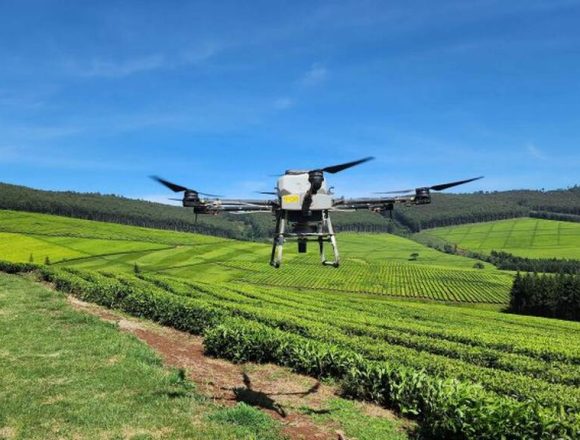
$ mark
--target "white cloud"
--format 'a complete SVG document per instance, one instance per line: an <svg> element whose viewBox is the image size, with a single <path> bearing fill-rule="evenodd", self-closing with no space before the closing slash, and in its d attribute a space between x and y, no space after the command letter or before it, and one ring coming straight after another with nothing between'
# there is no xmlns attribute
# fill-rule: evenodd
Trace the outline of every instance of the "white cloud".
<svg viewBox="0 0 580 440"><path fill-rule="evenodd" d="M206 42L195 47L184 50L179 57L180 58L177 62L177 64L193 64L200 63L207 60L215 55L224 48L223 45L212 42Z"/></svg>
<svg viewBox="0 0 580 440"><path fill-rule="evenodd" d="M165 63L164 56L156 54L135 58L131 58L124 60L114 60L94 59L85 65L75 62L67 62L67 70L76 75L87 77L99 77L118 78L128 76L136 73L153 70L163 67Z"/></svg>
<svg viewBox="0 0 580 440"><path fill-rule="evenodd" d="M540 159L543 160L547 159L546 155L536 146L535 145L531 143L527 145L526 149L529 155L536 159Z"/></svg>
<svg viewBox="0 0 580 440"><path fill-rule="evenodd" d="M144 167L135 163L129 164L116 161L110 161L91 159L85 159L81 157L76 157L70 152L63 151L55 147L44 148L10 145L0 146L0 165L5 164L28 165L38 167L57 169L73 169L116 171L139 170L144 170Z"/></svg>
<svg viewBox="0 0 580 440"><path fill-rule="evenodd" d="M285 110L290 108L294 106L296 102L292 99L287 97L282 97L284 98L279 98L274 101L274 108L278 110Z"/></svg>
<svg viewBox="0 0 580 440"><path fill-rule="evenodd" d="M177 68L183 66L199 64L209 59L219 52L223 48L221 45L211 42L201 43L172 54L162 53L154 53L146 55L133 57L128 57L123 59L105 58L95 58L88 60L81 61L73 59L65 61L64 66L66 71L70 74L86 77L120 78L143 72L161 69Z"/></svg>
<svg viewBox="0 0 580 440"><path fill-rule="evenodd" d="M10 144L15 144L19 145L24 142L37 141L46 141L70 137L80 134L84 129L80 126L70 123L48 125L26 124L4 124L0 123L0 132L1 140L5 145Z"/></svg>
<svg viewBox="0 0 580 440"><path fill-rule="evenodd" d="M319 84L325 81L328 75L328 71L322 64L315 63L303 76L301 80L301 84L305 86L314 86Z"/></svg>

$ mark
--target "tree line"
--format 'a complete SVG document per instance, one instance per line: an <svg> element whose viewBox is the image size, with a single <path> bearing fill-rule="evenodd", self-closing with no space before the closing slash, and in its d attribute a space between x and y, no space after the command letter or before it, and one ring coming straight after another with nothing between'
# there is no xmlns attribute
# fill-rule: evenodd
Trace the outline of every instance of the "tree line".
<svg viewBox="0 0 580 440"><path fill-rule="evenodd" d="M491 251L490 255L484 259L488 262L503 270L507 270L531 272L557 273L568 274L580 274L580 260L551 258L535 258L519 257L507 252L499 251Z"/></svg>
<svg viewBox="0 0 580 440"><path fill-rule="evenodd" d="M580 215L561 213L556 212L540 211L532 211L529 215L530 217L542 219L562 221L575 222L580 222Z"/></svg>
<svg viewBox="0 0 580 440"><path fill-rule="evenodd" d="M576 321L580 321L580 275L569 274L547 275L540 275L536 273L527 273L523 274L517 273L511 291L510 306L509 310L515 313L563 319Z"/></svg>
<svg viewBox="0 0 580 440"><path fill-rule="evenodd" d="M427 246L449 254L458 255L490 263L502 270L507 270L527 272L535 272L565 274L580 274L580 260L572 259L546 258L531 258L516 256L508 252L492 250L489 255L469 250L459 249L457 245L446 243L442 245L434 244L428 241Z"/></svg>

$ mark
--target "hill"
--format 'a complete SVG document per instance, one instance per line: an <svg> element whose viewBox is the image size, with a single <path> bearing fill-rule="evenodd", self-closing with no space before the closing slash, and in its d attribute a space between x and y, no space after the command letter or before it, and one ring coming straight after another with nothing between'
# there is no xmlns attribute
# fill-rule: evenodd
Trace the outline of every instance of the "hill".
<svg viewBox="0 0 580 440"><path fill-rule="evenodd" d="M96 270L132 272L136 265L144 272L158 273L207 282L237 280L242 282L351 292L355 291L379 294L464 302L507 303L512 276L487 265L485 270L473 269L473 260L436 251L404 238L392 235L339 234L339 244L343 257L343 267L334 271L320 265L315 250L305 256L297 254L295 245L289 243L282 269L274 270L268 264L270 245L223 239L197 234L174 232L14 211L0 211L0 249L4 259L23 262L31 261L42 262L48 259L54 265Z"/></svg>
<svg viewBox="0 0 580 440"><path fill-rule="evenodd" d="M104 195L96 193L87 193L44 191L10 184L0 183L0 209L34 212L137 226L200 233L223 237L258 241L270 238L274 227L273 215L259 213L250 215L222 214L217 216L201 215L196 223L191 210L180 207L111 195ZM390 225L381 216L368 212L361 212L354 215L339 213L333 219L337 229L370 232L391 231L396 226Z"/></svg>
<svg viewBox="0 0 580 440"><path fill-rule="evenodd" d="M500 313L492 309L454 306L443 303L505 303L513 275L488 266L483 269L470 269L473 260L432 250L404 238L387 235L340 234L344 264L340 269L321 267L313 254L304 258L290 251L286 263L279 271L267 266L268 245L220 238L13 211L0 211L0 222L3 259L26 261L31 258L39 263L49 258L51 265L0 262L0 270L13 273L28 272L61 290L90 301L204 336L206 352L238 362L251 361L276 363L316 377L333 378L352 397L372 400L419 420L423 434L432 438L496 438L501 435L519 438L573 438L578 428L577 414L580 408L579 323ZM427 301L401 300L393 297L431 299Z"/></svg>
<svg viewBox="0 0 580 440"><path fill-rule="evenodd" d="M397 220L409 230L413 232L418 232L424 229L521 217L528 216L533 213L560 213L575 216L580 215L580 186L575 186L565 190L542 191L526 190L515 190L499 192L482 192L467 194L434 194L432 204L423 207L409 208L403 208L397 212Z"/></svg>
<svg viewBox="0 0 580 440"><path fill-rule="evenodd" d="M514 219L432 229L413 235L422 243L430 242L437 245L446 244L488 255L493 251L501 251L510 253L517 256L529 258L555 258L580 259L580 223L558 221L529 218Z"/></svg>
<svg viewBox="0 0 580 440"><path fill-rule="evenodd" d="M270 238L273 228L272 216L268 214L200 216L197 225L190 211L183 208L110 195L86 193L43 191L20 186L0 183L0 209L7 209L43 213L132 225L202 233L216 236L258 241ZM458 194L434 194L432 205L409 208L397 208L392 222L370 212L344 213L334 213L333 218L337 230L359 232L393 232L403 234L429 228L526 216L533 211L580 215L580 187L574 187L566 190L544 191L511 191L488 193Z"/></svg>

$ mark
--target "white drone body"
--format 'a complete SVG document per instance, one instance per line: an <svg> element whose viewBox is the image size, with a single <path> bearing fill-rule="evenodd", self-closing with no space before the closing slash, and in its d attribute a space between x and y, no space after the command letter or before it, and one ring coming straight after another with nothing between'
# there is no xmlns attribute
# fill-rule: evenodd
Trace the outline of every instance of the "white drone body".
<svg viewBox="0 0 580 440"><path fill-rule="evenodd" d="M302 211L303 207L304 199L311 187L309 180L309 176L308 172L290 171L279 178L277 184L278 194L281 204L281 209L292 211ZM323 181L321 186L317 193L312 195L312 202L309 209L315 211L322 210L330 210L333 206L333 197L325 181Z"/></svg>

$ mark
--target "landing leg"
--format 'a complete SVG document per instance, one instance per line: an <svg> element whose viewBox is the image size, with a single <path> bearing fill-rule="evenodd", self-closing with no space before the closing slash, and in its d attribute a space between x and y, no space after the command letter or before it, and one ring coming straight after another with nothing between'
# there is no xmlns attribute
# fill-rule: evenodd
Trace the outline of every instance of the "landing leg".
<svg viewBox="0 0 580 440"><path fill-rule="evenodd" d="M326 216L327 218L327 224L328 230L330 237L330 241L333 249L334 257L334 261L333 266L335 267L339 267L340 261L340 260L337 243L335 235L330 217L327 212Z"/></svg>
<svg viewBox="0 0 580 440"><path fill-rule="evenodd" d="M323 236L324 230L324 221L320 223L318 230L319 237L318 238L319 248L319 252L322 265L323 264L325 264L326 260L324 246L324 240Z"/></svg>
<svg viewBox="0 0 580 440"><path fill-rule="evenodd" d="M276 233L274 238L270 263L273 267L278 268L280 267L282 261L285 227L286 219L284 214L277 214Z"/></svg>
<svg viewBox="0 0 580 440"><path fill-rule="evenodd" d="M323 265L330 265L338 268L340 263L338 249L335 235L329 214L326 210L323 214L323 220L319 232L323 233L326 228L329 239L333 249L334 261L327 261L325 257L323 238L322 236L319 237L319 241L321 261Z"/></svg>
<svg viewBox="0 0 580 440"><path fill-rule="evenodd" d="M277 264L275 260L276 250L280 226L281 214L277 212L276 217L276 221L275 234L273 239L271 255L270 261L270 265L274 267L279 267L279 263Z"/></svg>

